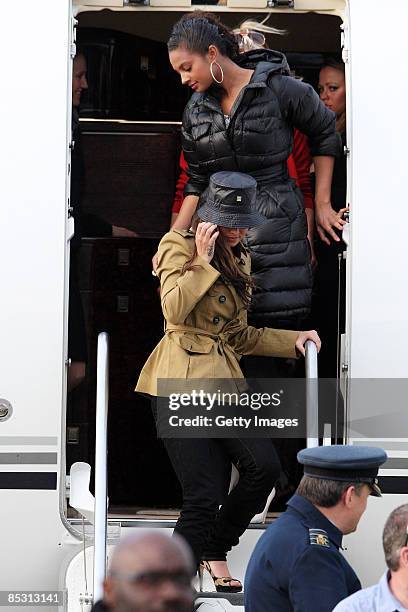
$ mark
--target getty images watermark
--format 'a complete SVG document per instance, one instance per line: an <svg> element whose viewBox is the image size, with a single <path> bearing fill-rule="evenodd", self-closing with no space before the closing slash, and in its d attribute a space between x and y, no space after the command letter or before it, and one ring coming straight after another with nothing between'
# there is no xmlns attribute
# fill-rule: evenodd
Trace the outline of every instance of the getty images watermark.
<svg viewBox="0 0 408 612"><path fill-rule="evenodd" d="M249 438L253 437L282 438L326 437L329 430L332 440L342 440L345 432L351 439L398 439L408 446L408 379L347 379L347 386L335 379L272 378L268 379L223 379L195 380L167 379L158 381L158 398L155 409L158 436L167 438L236 437ZM391 460L396 470L406 466L406 459L396 458Z"/></svg>
<svg viewBox="0 0 408 612"><path fill-rule="evenodd" d="M295 378L295 384L287 384L293 379L251 380L232 379L188 380L184 381L167 379L158 382L158 391L159 397L155 408L158 435L165 438L180 437L273 437L303 437L305 430L304 380Z"/></svg>
<svg viewBox="0 0 408 612"><path fill-rule="evenodd" d="M204 408L208 411L213 409L215 405L230 406L234 406L239 405L248 407L254 410L258 410L263 407L272 406L276 407L281 405L281 394L283 391L270 394L266 392L262 393L258 392L224 392L219 389L215 392L209 392L202 389L193 389L188 393L171 393L169 396L169 410L177 410L181 407L194 406L199 406Z"/></svg>
<svg viewBox="0 0 408 612"><path fill-rule="evenodd" d="M213 393L194 389L189 393L171 393L168 399L168 407L170 411L178 411L182 408L197 407L202 408L207 412L228 409L229 417L225 414L218 414L211 416L199 414L192 416L169 415L168 422L170 427L183 428L238 428L246 430L252 427L271 428L282 429L286 427L298 427L299 418L260 417L258 414L245 416L234 414L234 410L238 407L244 407L256 412L263 408L279 407L282 401L280 392L271 393L253 393L223 392L219 390Z"/></svg>

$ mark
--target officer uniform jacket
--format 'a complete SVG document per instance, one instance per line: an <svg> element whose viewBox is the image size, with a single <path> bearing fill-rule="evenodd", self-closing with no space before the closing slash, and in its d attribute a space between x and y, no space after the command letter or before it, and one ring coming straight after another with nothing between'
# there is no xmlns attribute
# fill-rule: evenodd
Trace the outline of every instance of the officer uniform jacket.
<svg viewBox="0 0 408 612"><path fill-rule="evenodd" d="M234 287L225 283L217 270L198 255L193 262L193 268L182 274L183 265L192 257L195 246L195 235L191 231L173 230L166 234L159 243L157 272L161 286L161 301L165 322L165 334L148 359L139 377L135 391L157 396L157 379L215 379L242 379L243 375L239 366L239 356L245 354L264 355L290 358L296 357L295 343L299 332L278 330L267 328L257 329L247 325L247 310ZM245 273L250 274L250 257L245 248L240 246L239 263Z"/></svg>
<svg viewBox="0 0 408 612"><path fill-rule="evenodd" d="M302 496L294 495L288 503L288 509L267 530L258 541L248 565L245 581L245 612L331 612L338 602L361 588L360 582L354 571L340 552L342 541L342 532L312 504Z"/></svg>
<svg viewBox="0 0 408 612"><path fill-rule="evenodd" d="M242 56L239 61L246 68L254 70L251 80L241 91L231 110L229 123L225 120L217 91L213 87L203 93L193 94L183 114L182 140L189 178L184 193L200 195L206 190L211 173L226 170L248 173L257 180L258 188L255 206L267 219L264 224L250 230L247 240L252 260L252 273L256 286L250 319L257 325L273 325L274 320L303 317L309 313L312 289L312 277L306 220L301 192L288 176L287 161L293 146L293 127L297 128L309 137L312 155L336 156L339 148L338 138L335 132L335 114L325 107L312 87L289 76L286 59L281 53L270 50L257 50Z"/></svg>

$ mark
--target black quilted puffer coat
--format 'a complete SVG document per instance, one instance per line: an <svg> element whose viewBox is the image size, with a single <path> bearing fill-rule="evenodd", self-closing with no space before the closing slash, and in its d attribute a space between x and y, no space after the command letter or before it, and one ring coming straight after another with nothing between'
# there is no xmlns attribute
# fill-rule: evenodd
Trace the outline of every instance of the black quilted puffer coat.
<svg viewBox="0 0 408 612"><path fill-rule="evenodd" d="M325 107L312 87L288 76L288 67L285 57L277 51L262 50L247 53L240 64L255 70L249 83L240 93L231 111L230 122L227 128L216 89L194 94L186 107L183 118L182 139L189 177L184 193L201 195L207 189L210 175L221 170L239 171L252 175L258 182L256 207L268 219L263 225L251 230L247 239L252 261L252 275L256 285L251 312L251 322L257 325L272 325L279 320L296 319L307 315L310 309L312 281L306 219L304 211L302 194L288 174L287 161L293 147L293 126L309 137L312 155L336 156L339 148L338 138L335 132L335 114Z"/></svg>

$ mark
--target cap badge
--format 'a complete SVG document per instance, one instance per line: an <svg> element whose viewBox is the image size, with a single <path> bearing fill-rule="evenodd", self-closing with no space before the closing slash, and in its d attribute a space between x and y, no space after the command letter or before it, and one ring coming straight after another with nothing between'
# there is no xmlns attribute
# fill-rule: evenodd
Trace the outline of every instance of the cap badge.
<svg viewBox="0 0 408 612"><path fill-rule="evenodd" d="M330 547L328 535L326 531L319 529L309 529L309 536L310 544L315 545L323 546L326 547Z"/></svg>
<svg viewBox="0 0 408 612"><path fill-rule="evenodd" d="M239 203L243 202L242 201L242 196L238 195L236 198L236 202Z"/></svg>

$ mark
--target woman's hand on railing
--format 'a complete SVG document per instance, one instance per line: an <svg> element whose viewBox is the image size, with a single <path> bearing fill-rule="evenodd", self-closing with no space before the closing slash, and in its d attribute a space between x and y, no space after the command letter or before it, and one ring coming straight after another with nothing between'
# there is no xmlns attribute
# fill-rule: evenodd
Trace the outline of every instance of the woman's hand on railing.
<svg viewBox="0 0 408 612"><path fill-rule="evenodd" d="M315 205L315 215L317 231L322 241L329 245L331 244L329 238L331 238L336 242L340 242L340 239L335 232L334 229L343 230L344 226L347 222L342 216L349 211L348 207L343 208L336 212L331 206L330 202L320 203L316 200Z"/></svg>
<svg viewBox="0 0 408 612"><path fill-rule="evenodd" d="M215 242L219 234L217 225L207 222L202 222L198 224L195 236L196 247L197 249L197 254L208 263L210 263L214 255L215 247Z"/></svg>
<svg viewBox="0 0 408 612"><path fill-rule="evenodd" d="M299 332L299 334L295 343L295 346L298 352L305 356L305 345L308 340L313 341L316 345L318 353L321 347L321 341L316 331L314 329L309 331L303 331Z"/></svg>

